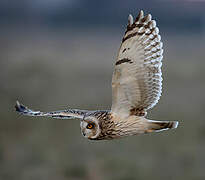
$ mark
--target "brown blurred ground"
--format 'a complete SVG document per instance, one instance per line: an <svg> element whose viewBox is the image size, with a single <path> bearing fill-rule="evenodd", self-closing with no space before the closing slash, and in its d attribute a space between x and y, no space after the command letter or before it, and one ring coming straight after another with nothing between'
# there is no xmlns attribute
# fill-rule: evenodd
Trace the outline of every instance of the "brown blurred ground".
<svg viewBox="0 0 205 180"><path fill-rule="evenodd" d="M92 180L122 180L145 179L201 180L205 179L205 121L204 117L205 95L204 70L205 66L204 45L205 36L204 32L173 33L161 30L162 39L164 43L163 76L163 94L158 104L148 115L149 119L166 120L180 120L179 129L159 133L110 141L89 141L80 134L79 121L75 120L65 121L48 121L44 118L23 117L13 111L16 99L34 109L48 111L70 108L89 109L109 109L111 105L111 79L114 61L122 38L124 27L112 28L82 28L74 29L68 28L51 30L44 28L16 29L12 27L1 30L0 43L0 149L0 180L25 180L34 179L43 180L47 179L54 180L79 180L83 179Z"/></svg>

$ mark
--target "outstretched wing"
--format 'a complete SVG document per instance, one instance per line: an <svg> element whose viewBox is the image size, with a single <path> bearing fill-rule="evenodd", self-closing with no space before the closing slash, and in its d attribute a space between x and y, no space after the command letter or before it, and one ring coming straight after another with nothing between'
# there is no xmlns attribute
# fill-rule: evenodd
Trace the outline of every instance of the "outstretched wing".
<svg viewBox="0 0 205 180"><path fill-rule="evenodd" d="M116 62L112 82L112 107L111 111L115 113L125 117L131 114L142 116L146 114L146 111L156 105L160 97L162 88L161 66L162 54L163 53L162 46L161 38L159 34L159 30L156 26L156 21L152 20L150 13L146 16L143 15L143 11L140 12L135 21L133 23L133 17L129 14L127 29L123 38L122 41L121 47L120 47Z"/></svg>
<svg viewBox="0 0 205 180"><path fill-rule="evenodd" d="M87 111L83 110L72 109L66 110L57 111L49 112L34 111L28 108L21 104L17 101L15 107L17 112L21 113L21 114L29 116L40 116L56 118L61 119L69 119L76 118L83 119L83 118Z"/></svg>

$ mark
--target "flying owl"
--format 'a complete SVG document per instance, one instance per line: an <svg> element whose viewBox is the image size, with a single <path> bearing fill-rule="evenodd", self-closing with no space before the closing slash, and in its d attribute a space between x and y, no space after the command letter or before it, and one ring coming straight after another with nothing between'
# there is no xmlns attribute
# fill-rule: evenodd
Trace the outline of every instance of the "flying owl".
<svg viewBox="0 0 205 180"><path fill-rule="evenodd" d="M175 121L158 121L146 119L147 111L156 105L161 95L162 89L162 74L161 70L163 53L161 38L159 34L159 30L156 26L156 21L152 20L152 16L149 14L145 16L142 9L134 21L133 16L129 15L128 20L128 24L116 59L113 76L112 77L112 105L111 110L102 110L92 111L73 109L49 112L34 111L17 102L15 107L18 112L24 115L33 116L40 116L64 119L71 119L76 118L80 119L80 124L82 135L91 140L105 140L118 138L153 132L157 132L170 129L177 128L179 122Z"/></svg>

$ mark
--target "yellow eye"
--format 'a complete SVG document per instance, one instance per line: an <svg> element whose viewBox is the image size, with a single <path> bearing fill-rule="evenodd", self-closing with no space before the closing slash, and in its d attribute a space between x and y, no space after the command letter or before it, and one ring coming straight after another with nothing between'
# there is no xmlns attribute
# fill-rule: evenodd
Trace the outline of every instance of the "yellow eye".
<svg viewBox="0 0 205 180"><path fill-rule="evenodd" d="M95 126L93 124L89 123L86 128L89 129L91 129Z"/></svg>

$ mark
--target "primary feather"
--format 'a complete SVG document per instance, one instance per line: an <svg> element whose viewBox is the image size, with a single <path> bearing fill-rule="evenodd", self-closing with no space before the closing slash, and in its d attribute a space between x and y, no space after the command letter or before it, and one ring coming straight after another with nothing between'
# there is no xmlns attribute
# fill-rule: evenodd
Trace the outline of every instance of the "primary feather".
<svg viewBox="0 0 205 180"><path fill-rule="evenodd" d="M47 112L35 111L28 108L22 104L20 104L17 100L15 107L17 112L18 112L24 115L31 116L39 116L50 117L60 119L68 119L77 118L82 119L85 115L87 111L85 110L72 109L56 111L51 112Z"/></svg>

